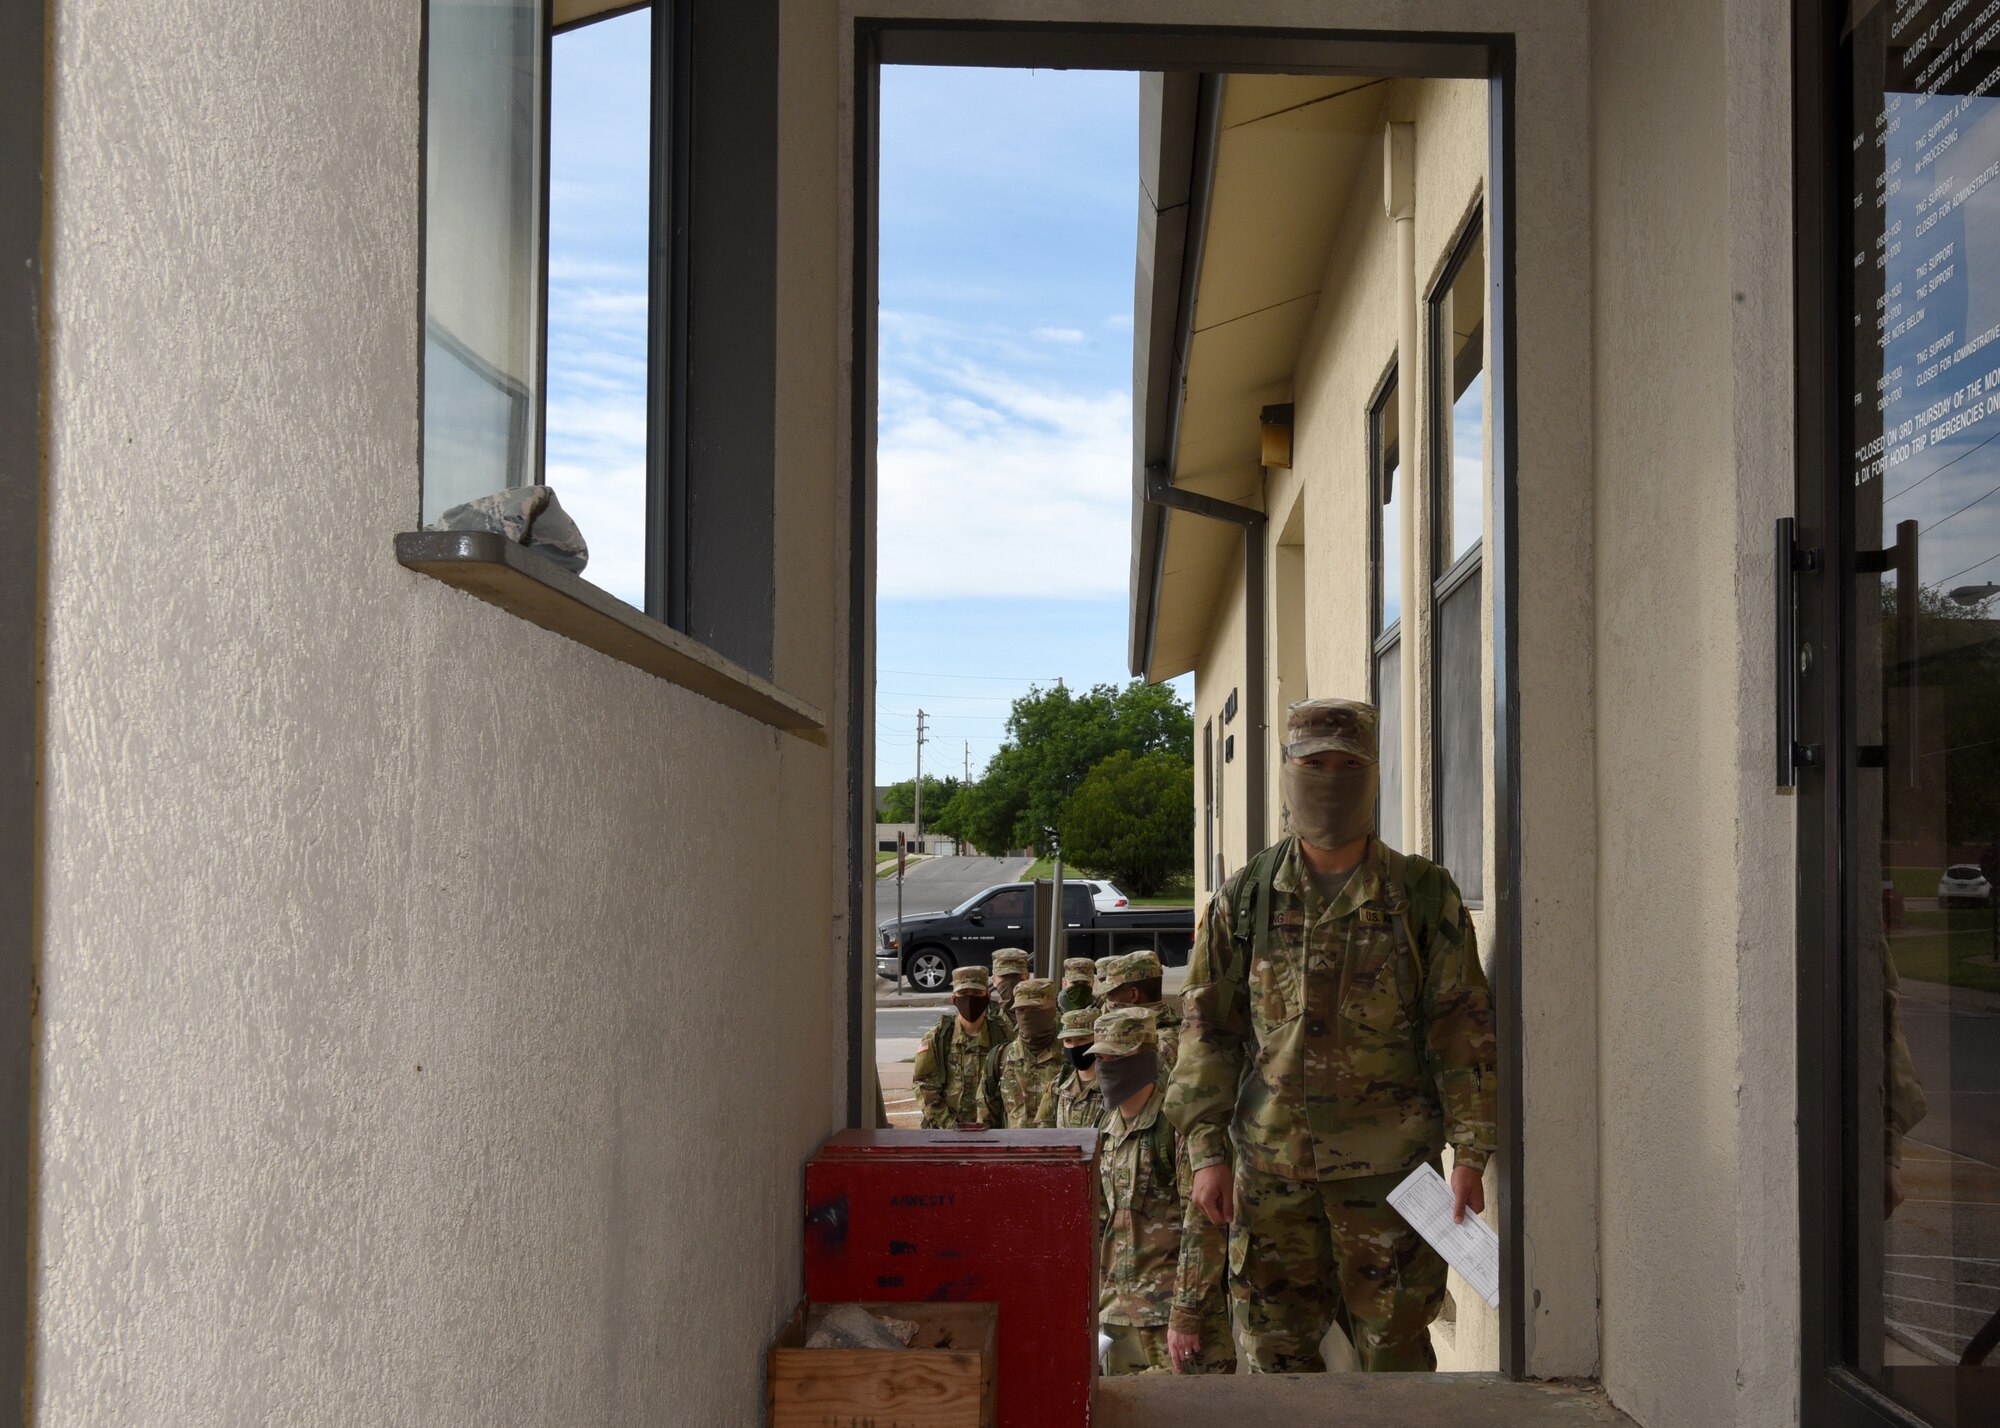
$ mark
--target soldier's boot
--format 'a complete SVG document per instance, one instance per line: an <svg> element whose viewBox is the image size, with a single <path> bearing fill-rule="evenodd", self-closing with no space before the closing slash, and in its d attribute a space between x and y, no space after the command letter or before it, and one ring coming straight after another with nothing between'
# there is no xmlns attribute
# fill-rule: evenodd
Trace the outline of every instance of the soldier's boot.
<svg viewBox="0 0 2000 1428"><path fill-rule="evenodd" d="M1230 1291L1244 1334L1244 1367L1251 1373L1323 1372L1326 1366L1319 1347L1331 1315L1334 1297L1333 1258L1328 1226L1316 1185L1264 1174L1239 1165L1235 1177L1237 1216L1229 1236Z"/></svg>
<svg viewBox="0 0 2000 1428"><path fill-rule="evenodd" d="M1323 1184L1340 1294L1352 1325L1348 1333L1363 1371L1433 1371L1437 1365L1428 1327L1442 1308L1445 1290L1445 1263L1387 1202L1387 1195L1403 1177L1402 1173Z"/></svg>
<svg viewBox="0 0 2000 1428"><path fill-rule="evenodd" d="M1101 1331L1111 1340L1104 1357L1103 1371L1108 1376L1142 1373L1152 1369L1172 1371L1165 1326L1101 1325Z"/></svg>

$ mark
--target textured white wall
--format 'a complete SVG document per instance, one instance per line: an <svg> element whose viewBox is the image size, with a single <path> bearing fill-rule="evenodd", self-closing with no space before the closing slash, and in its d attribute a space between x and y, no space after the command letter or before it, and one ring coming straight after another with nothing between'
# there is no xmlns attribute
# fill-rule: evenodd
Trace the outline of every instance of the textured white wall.
<svg viewBox="0 0 2000 1428"><path fill-rule="evenodd" d="M761 1348L797 1292L800 1165L842 1104L836 1049L834 759L396 566L390 541L417 510L418 18L415 0L71 2L56 8L47 668L35 1411L40 1424L749 1423L760 1414ZM780 425L781 507L779 681L832 708L834 309L828 219L787 203L787 370L804 376ZM816 70L799 88L823 131L833 80ZM788 173L828 162L791 147Z"/></svg>
<svg viewBox="0 0 2000 1428"><path fill-rule="evenodd" d="M1771 519L1791 506L1789 17L1773 0L1690 0L1667 6L1596 5L1593 18L1596 314L1591 333L1601 380L1595 385L1598 699L1600 1028L1603 1041L1604 1376L1616 1399L1649 1427L1795 1422L1798 1278L1791 1214L1796 1201L1791 810L1768 786Z"/></svg>

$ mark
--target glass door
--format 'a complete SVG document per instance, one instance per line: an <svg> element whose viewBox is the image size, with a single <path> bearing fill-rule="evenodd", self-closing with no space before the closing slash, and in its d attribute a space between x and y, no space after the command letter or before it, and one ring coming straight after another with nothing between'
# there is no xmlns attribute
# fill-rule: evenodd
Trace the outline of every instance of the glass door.
<svg viewBox="0 0 2000 1428"><path fill-rule="evenodd" d="M1801 218L1821 224L1819 262L1801 261L1801 489L1798 539L1778 560L1800 584L1798 642L1791 654L1805 705L1800 761L1802 990L1807 1016L1801 1084L1807 1268L1807 1422L2000 1425L2000 903L2000 442L2000 0L1844 0L1801 6L1801 39L1818 39L1822 136L1801 136ZM1810 139L1829 136L1819 173L1806 178ZM1826 305L1809 312L1817 272Z"/></svg>

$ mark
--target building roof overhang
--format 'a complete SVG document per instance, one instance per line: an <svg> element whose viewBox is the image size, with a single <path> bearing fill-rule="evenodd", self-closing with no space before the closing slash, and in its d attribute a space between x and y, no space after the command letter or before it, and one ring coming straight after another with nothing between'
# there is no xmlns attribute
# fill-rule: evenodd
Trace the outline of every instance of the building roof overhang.
<svg viewBox="0 0 2000 1428"><path fill-rule="evenodd" d="M1324 283L1335 231L1350 206L1368 144L1378 132L1385 81L1368 75L1148 75L1142 84L1140 205L1135 270L1133 510L1128 664L1135 675L1157 681L1188 672L1197 664L1241 543L1232 526L1157 503L1165 486L1255 509L1262 507L1259 413L1267 406L1291 401L1294 369Z"/></svg>

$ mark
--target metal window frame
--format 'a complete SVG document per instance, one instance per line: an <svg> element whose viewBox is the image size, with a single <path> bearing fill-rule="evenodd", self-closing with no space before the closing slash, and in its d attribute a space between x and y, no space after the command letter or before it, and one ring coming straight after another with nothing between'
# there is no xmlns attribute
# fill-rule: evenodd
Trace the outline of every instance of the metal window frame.
<svg viewBox="0 0 2000 1428"><path fill-rule="evenodd" d="M1447 811L1440 701L1443 697L1442 644L1438 634L1444 601L1466 583L1479 580L1484 571L1484 528L1479 543L1439 571L1437 567L1445 548L1444 531L1453 474L1441 436L1451 425L1458 365L1449 361L1442 307L1475 249L1484 242L1486 207L1483 193L1470 204L1424 301L1424 347L1429 435L1425 453L1429 563L1433 572L1428 582L1428 648L1424 651L1430 695L1432 736L1428 753L1432 789L1430 838L1434 855L1442 856ZM1480 829L1480 855L1483 863L1486 840L1483 788L1478 818ZM1464 899L1467 908L1484 909L1486 892L1482 885L1481 897Z"/></svg>
<svg viewBox="0 0 2000 1428"><path fill-rule="evenodd" d="M41 822L36 780L42 763L39 678L42 653L43 414L47 388L44 293L49 32L53 13L48 0L17 0L0 8L0 193L0 264L13 276L0 292L0 741L11 753L0 767L0 1258L8 1267L8 1284L0 1296L0 1428L26 1425L33 1317L33 1090Z"/></svg>
<svg viewBox="0 0 2000 1428"><path fill-rule="evenodd" d="M1797 682L1797 738L1825 750L1817 766L1798 769L1796 791L1796 918L1800 1304L1800 1421L1830 1428L1925 1428L1925 1421L1845 1365L1844 1312L1858 1248L1847 1209L1855 1197L1855 1171L1845 1152L1848 1130L1841 1057L1847 1016L1842 955L1850 931L1843 902L1848 786L1857 770L1848 664L1853 610L1854 540L1842 495L1847 465L1840 443L1842 350L1841 153L1848 122L1838 77L1844 0L1795 0L1793 7L1793 111L1796 544L1825 551L1820 578L1800 578L1795 595L1795 637L1820 651L1813 668Z"/></svg>
<svg viewBox="0 0 2000 1428"><path fill-rule="evenodd" d="M880 68L889 63L1192 72L1349 73L1488 79L1488 202L1494 215L1489 236L1489 417L1493 434L1493 554L1494 757L1490 771L1495 792L1494 986L1501 1075L1499 1136L1504 1166L1498 1193L1502 1248L1501 1372L1516 1378L1527 1374L1526 1252L1522 1214L1523 1168L1520 851L1517 584L1512 548L1519 511L1511 477L1516 467L1514 275L1515 37L1511 32L1480 33L1359 31L1031 21L944 21L865 15L852 18L853 179L849 574L848 824L858 829L868 809L861 732L872 720L871 650L875 500L875 332ZM865 894L858 849L851 858L847 938L849 986L848 1110L850 1125L863 1125L864 1056L859 998L872 973L873 930L864 926ZM1143 513L1134 549L1158 551L1157 507ZM1135 471L1135 503L1144 503L1143 471ZM1133 649L1150 648L1150 638L1135 627ZM1133 591L1143 597L1150 582L1139 571Z"/></svg>

